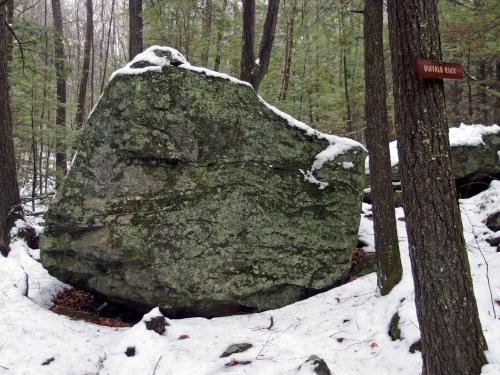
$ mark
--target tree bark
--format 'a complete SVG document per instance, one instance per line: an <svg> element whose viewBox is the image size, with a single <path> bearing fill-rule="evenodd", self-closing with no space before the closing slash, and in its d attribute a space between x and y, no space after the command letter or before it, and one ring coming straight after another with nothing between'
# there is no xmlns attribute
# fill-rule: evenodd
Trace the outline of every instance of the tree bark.
<svg viewBox="0 0 500 375"><path fill-rule="evenodd" d="M274 38L279 8L279 0L269 0L267 12L260 44L258 62L255 61L254 54L255 26L255 0L243 0L243 28L242 37L243 41L241 55L241 65L240 78L245 81L251 83L255 90L258 91L259 86L266 74L268 69Z"/></svg>
<svg viewBox="0 0 500 375"><path fill-rule="evenodd" d="M467 57L467 72L469 73L467 76L467 119L468 123L473 123L473 112L472 93L472 89L470 73L470 68L471 48L469 44L468 48Z"/></svg>
<svg viewBox="0 0 500 375"><path fill-rule="evenodd" d="M203 26L202 37L204 44L202 51L201 57L200 59L201 65L207 67L208 65L209 56L211 40L212 16L212 0L205 0L204 12L203 17Z"/></svg>
<svg viewBox="0 0 500 375"><path fill-rule="evenodd" d="M56 80L57 81L56 90L57 103L56 118L57 137L56 150L56 174L57 186L61 183L67 171L66 158L66 150L64 142L65 125L66 117L66 82L67 76L65 64L64 39L62 21L61 5L60 0L51 0L55 33L54 34L55 60Z"/></svg>
<svg viewBox="0 0 500 375"><path fill-rule="evenodd" d="M488 117L489 112L488 97L486 91L479 86L478 95L478 115L477 122L483 124L489 124ZM482 58L479 62L478 77L479 81L479 85L486 83L487 79L487 63L485 58Z"/></svg>
<svg viewBox="0 0 500 375"><path fill-rule="evenodd" d="M86 25L84 49L84 53L82 71L80 83L78 91L78 96L76 117L75 122L76 128L80 128L83 124L84 120L86 99L87 95L87 89L89 77L91 53L93 36L93 7L92 0L86 0Z"/></svg>
<svg viewBox="0 0 500 375"><path fill-rule="evenodd" d="M142 0L129 0L129 60L132 60L135 56L143 51L143 37L142 32L143 28L142 11Z"/></svg>
<svg viewBox="0 0 500 375"><path fill-rule="evenodd" d="M219 71L220 67L221 59L221 48L223 36L225 22L224 21L225 14L227 6L227 0L224 0L223 2L221 14L221 19L218 26L218 30L216 48L216 54L214 62L214 71Z"/></svg>
<svg viewBox="0 0 500 375"><path fill-rule="evenodd" d="M415 290L415 299L421 334L423 369L423 375L434 375L479 374L485 361L483 352L486 348L476 305L466 250L451 161L443 84L442 80L422 79L417 78L416 62L418 58L442 60L438 25L437 0L389 0L388 7L396 121L401 178L410 254Z"/></svg>
<svg viewBox="0 0 500 375"><path fill-rule="evenodd" d="M109 51L111 32L112 27L114 18L114 8L115 0L112 0L111 7L110 17L107 36L107 41L106 45L104 61L103 66L103 72L101 84L100 89L101 94L103 92L106 77Z"/></svg>
<svg viewBox="0 0 500 375"><path fill-rule="evenodd" d="M494 122L500 122L500 97L498 97L494 100L496 100L496 104L493 111L493 118ZM495 59L495 77L496 81L500 82L500 58Z"/></svg>
<svg viewBox="0 0 500 375"><path fill-rule="evenodd" d="M255 33L255 0L243 0L243 20L242 41L242 45L240 65L240 78L245 81L250 82L253 80L255 65L254 49Z"/></svg>
<svg viewBox="0 0 500 375"><path fill-rule="evenodd" d="M12 127L12 119L9 94L10 90L8 79L8 62L10 39L10 34L6 26L10 7L13 6L12 1L0 5L0 161L0 251L3 255L7 255L9 248L9 232L12 226L14 217L12 215L13 210L20 204L19 190L16 173L16 167Z"/></svg>
<svg viewBox="0 0 500 375"><path fill-rule="evenodd" d="M382 295L387 295L401 279L402 273L393 198L393 192L391 176L391 166L389 146L384 58L383 41L383 0L364 0L364 44L365 58L364 62L365 72L365 108L366 142L370 157L369 161L375 243L377 258L377 274L378 286Z"/></svg>
<svg viewBox="0 0 500 375"><path fill-rule="evenodd" d="M292 0L291 7L291 11L290 15L287 19L287 27L285 45L285 52L283 58L283 67L281 72L280 87L278 97L278 101L285 100L287 95L289 83L291 63L292 59L292 55L294 46L294 29L295 19L297 12L297 0Z"/></svg>

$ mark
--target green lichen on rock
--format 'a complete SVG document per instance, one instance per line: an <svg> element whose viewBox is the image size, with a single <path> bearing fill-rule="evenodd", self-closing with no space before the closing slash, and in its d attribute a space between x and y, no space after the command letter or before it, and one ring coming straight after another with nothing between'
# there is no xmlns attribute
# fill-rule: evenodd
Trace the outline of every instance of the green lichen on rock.
<svg viewBox="0 0 500 375"><path fill-rule="evenodd" d="M241 353L246 351L252 347L253 345L249 343L240 343L236 344L233 344L227 347L227 349L219 356L222 358L230 356L233 354L237 353Z"/></svg>
<svg viewBox="0 0 500 375"><path fill-rule="evenodd" d="M401 331L399 327L400 318L398 313L397 312L392 316L391 320L388 333L391 338L394 341L403 339L401 337Z"/></svg>
<svg viewBox="0 0 500 375"><path fill-rule="evenodd" d="M316 355L311 355L299 368L299 373L304 373L310 374L311 372L317 375L331 375L331 372L328 366L324 360Z"/></svg>
<svg viewBox="0 0 500 375"><path fill-rule="evenodd" d="M498 126L466 125L462 124L459 128L450 128L450 137L453 172L458 185L474 183L475 180L480 180L486 176L494 177L500 175L500 132ZM399 170L399 164L395 164L391 169L391 179L394 181L400 181ZM471 137L477 137L482 131L480 142L467 142L467 134ZM475 128L478 134L473 133ZM369 176L366 183L369 184ZM459 132L463 132L462 136Z"/></svg>
<svg viewBox="0 0 500 375"><path fill-rule="evenodd" d="M82 135L75 162L46 214L46 229L41 241L41 258L50 273L68 283L104 294L112 299L145 309L159 305L166 313L213 316L243 311L253 311L280 307L332 286L344 278L350 267L351 255L356 241L364 173L363 169L365 153L361 147L354 147L326 164L315 176L330 185L323 189L305 180L301 171L308 171L316 155L328 146L328 142L294 127L262 103L251 87L175 66L164 66L161 72L116 76L106 89Z"/></svg>

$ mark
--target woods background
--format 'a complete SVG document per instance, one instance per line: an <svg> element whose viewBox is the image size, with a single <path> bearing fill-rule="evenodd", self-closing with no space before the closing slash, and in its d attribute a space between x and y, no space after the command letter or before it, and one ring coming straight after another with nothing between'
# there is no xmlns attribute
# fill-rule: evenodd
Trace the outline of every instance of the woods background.
<svg viewBox="0 0 500 375"><path fill-rule="evenodd" d="M69 163L83 121L96 103L112 72L128 62L129 3L125 0L56 0L16 0L9 18L13 32L9 75L18 179L20 186L26 187L23 195L44 195L55 183L55 155L57 151L64 154ZM364 142L363 1L281 0L279 6L275 36L267 74L259 87L259 93L264 99L295 117L323 131L346 136ZM497 48L500 37L500 0L450 1L440 1L440 25L444 60L461 63L466 73L464 80L446 82L446 91L449 126L457 126L460 122L489 124L498 123L500 116L500 53ZM240 73L240 61L242 40L242 3L236 0L144 0L142 11L144 47L155 44L172 46L180 51L194 65L204 66L238 77ZM267 11L267 1L256 0L256 38L258 45ZM389 46L385 21L384 44L388 90L392 91ZM392 97L388 94L389 128L393 135L393 112ZM66 82L66 100L62 100L61 85L62 80ZM57 3L61 5L61 31L58 22Z"/></svg>

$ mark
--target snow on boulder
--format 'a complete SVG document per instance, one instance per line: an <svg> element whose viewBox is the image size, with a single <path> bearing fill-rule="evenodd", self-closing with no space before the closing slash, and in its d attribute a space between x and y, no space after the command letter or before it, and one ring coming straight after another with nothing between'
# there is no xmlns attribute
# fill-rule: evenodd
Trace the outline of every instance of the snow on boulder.
<svg viewBox="0 0 500 375"><path fill-rule="evenodd" d="M101 293L116 301L126 303L146 312L157 305L170 316L194 315L213 316L280 307L335 285L347 275L356 242L364 174L365 148L352 140L321 133L279 111L259 98L249 84L223 74L190 65L180 53L169 47L151 47L114 74L93 112L83 133L73 166L51 204L46 217L46 228L41 243L41 260L51 274L70 284Z"/></svg>
<svg viewBox="0 0 500 375"><path fill-rule="evenodd" d="M500 174L500 126L496 125L487 126L478 124L468 125L462 123L459 127L449 128L449 135L453 164L454 173L459 186L469 184L474 181L481 180L483 176L495 176ZM390 155L393 181L399 181L399 160L397 146L397 141L390 142ZM369 174L369 156L365 161L365 169L367 174ZM485 180L491 181L491 178Z"/></svg>

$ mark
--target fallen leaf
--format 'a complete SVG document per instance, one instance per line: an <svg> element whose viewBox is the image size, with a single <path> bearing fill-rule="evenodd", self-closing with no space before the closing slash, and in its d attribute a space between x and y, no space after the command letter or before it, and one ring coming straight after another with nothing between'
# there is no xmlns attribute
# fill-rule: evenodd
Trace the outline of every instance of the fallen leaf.
<svg viewBox="0 0 500 375"><path fill-rule="evenodd" d="M225 364L226 367L230 367L238 365L247 365L251 363L251 361L239 361L235 359L231 359L231 361Z"/></svg>

